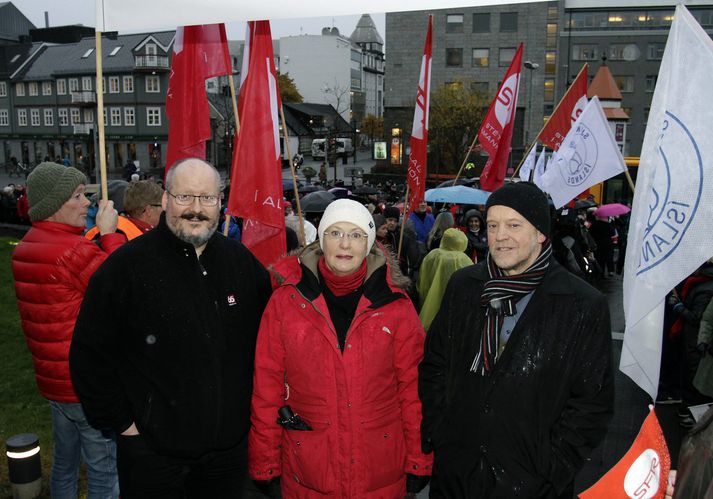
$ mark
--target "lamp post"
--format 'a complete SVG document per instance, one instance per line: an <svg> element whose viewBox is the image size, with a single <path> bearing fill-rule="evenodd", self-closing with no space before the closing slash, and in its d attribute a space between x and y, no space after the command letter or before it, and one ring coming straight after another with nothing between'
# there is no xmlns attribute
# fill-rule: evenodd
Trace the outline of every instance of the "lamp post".
<svg viewBox="0 0 713 499"><path fill-rule="evenodd" d="M8 463L9 479L12 489L14 498L21 499L28 499L38 497L41 491L42 473L39 440L36 434L18 434L7 439L6 444L6 454Z"/></svg>
<svg viewBox="0 0 713 499"><path fill-rule="evenodd" d="M528 99L527 126L525 132L525 141L528 146L530 142L529 138L529 134L531 125L532 103L532 94L533 72L539 68L539 65L528 60L524 62L524 67L530 71Z"/></svg>

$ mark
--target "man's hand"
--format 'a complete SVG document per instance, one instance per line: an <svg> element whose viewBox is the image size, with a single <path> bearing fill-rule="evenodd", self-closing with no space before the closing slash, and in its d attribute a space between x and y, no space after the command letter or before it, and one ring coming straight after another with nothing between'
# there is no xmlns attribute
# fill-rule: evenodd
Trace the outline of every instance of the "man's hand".
<svg viewBox="0 0 713 499"><path fill-rule="evenodd" d="M116 232L118 221L118 213L114 206L113 201L109 200L102 200L99 201L97 214L96 215L96 224L99 229L101 235L109 234Z"/></svg>
<svg viewBox="0 0 713 499"><path fill-rule="evenodd" d="M132 422L131 426L121 433L122 436L134 436L139 435L139 432L134 422L133 424Z"/></svg>
<svg viewBox="0 0 713 499"><path fill-rule="evenodd" d="M670 470L669 473L666 491L665 492L665 499L672 499L674 492L677 470Z"/></svg>

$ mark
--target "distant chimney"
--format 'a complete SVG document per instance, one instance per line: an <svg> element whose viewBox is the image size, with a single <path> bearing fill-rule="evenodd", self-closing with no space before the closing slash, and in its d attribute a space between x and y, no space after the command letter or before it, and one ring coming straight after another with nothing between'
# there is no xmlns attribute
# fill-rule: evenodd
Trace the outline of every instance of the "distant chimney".
<svg viewBox="0 0 713 499"><path fill-rule="evenodd" d="M49 15L48 11L46 11L44 12L45 24L45 28L49 28Z"/></svg>

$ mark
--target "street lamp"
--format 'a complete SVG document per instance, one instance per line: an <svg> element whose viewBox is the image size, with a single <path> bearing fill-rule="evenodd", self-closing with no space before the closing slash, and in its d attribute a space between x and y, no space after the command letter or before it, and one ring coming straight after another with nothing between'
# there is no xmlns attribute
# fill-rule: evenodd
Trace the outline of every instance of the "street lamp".
<svg viewBox="0 0 713 499"><path fill-rule="evenodd" d="M529 133L531 124L532 104L532 92L533 72L539 68L539 64L528 60L524 62L525 68L529 70L530 74L528 96L528 109L527 126L525 132L525 141L529 146Z"/></svg>

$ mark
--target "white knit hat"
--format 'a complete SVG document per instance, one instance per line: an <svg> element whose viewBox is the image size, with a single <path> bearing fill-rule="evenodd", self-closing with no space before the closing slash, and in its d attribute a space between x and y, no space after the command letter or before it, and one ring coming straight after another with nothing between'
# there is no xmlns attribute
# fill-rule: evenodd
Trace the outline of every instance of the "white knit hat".
<svg viewBox="0 0 713 499"><path fill-rule="evenodd" d="M366 207L355 201L348 199L339 199L330 203L327 207L319 224L318 233L321 248L324 249L323 240L325 230L335 223L344 222L352 223L364 231L367 235L367 254L370 250L375 240L376 233L375 226L372 216Z"/></svg>

